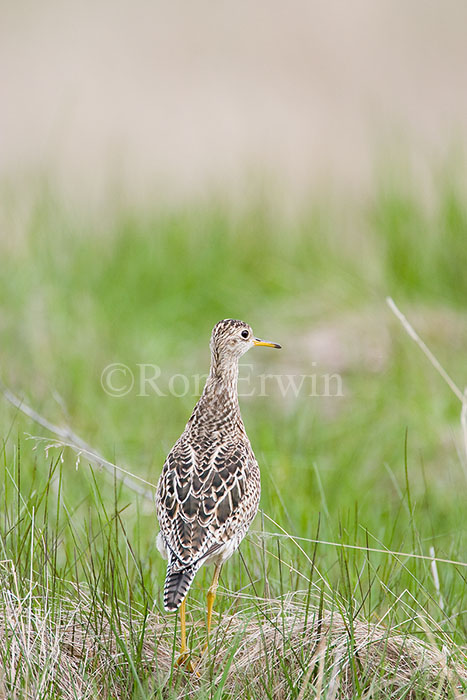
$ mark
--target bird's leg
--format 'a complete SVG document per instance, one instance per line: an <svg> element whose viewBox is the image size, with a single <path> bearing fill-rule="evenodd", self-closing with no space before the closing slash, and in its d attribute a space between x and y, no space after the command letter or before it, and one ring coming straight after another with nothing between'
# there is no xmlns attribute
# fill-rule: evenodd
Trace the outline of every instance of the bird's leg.
<svg viewBox="0 0 467 700"><path fill-rule="evenodd" d="M183 666L188 671L194 673L199 677L199 673L196 667L192 664L189 651L186 640L186 597L180 605L180 617L181 639L181 644L180 653L175 663L178 666Z"/></svg>
<svg viewBox="0 0 467 700"><path fill-rule="evenodd" d="M181 644L180 655L179 659L186 654L188 650L186 642L186 599L184 599L180 606L180 614L181 636Z"/></svg>
<svg viewBox="0 0 467 700"><path fill-rule="evenodd" d="M184 599L180 606L180 616L181 638L181 644L180 653L175 663L178 666L184 666L188 671L192 672L196 672L196 670L192 664L189 658L189 650L187 646L186 639L186 599Z"/></svg>
<svg viewBox="0 0 467 700"><path fill-rule="evenodd" d="M205 644L201 653L200 663L209 646L209 639L211 627L213 606L216 597L216 593L218 585L219 577L222 566L222 564L216 564L213 577L210 588L208 589L207 598L207 636Z"/></svg>

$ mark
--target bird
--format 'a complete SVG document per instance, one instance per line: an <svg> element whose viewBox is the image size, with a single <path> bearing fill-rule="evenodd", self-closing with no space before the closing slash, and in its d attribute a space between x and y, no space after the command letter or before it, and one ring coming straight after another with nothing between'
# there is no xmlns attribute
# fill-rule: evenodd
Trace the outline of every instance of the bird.
<svg viewBox="0 0 467 700"><path fill-rule="evenodd" d="M212 614L221 568L239 546L258 510L260 495L260 470L244 426L240 411L237 387L239 358L252 347L263 346L280 349L279 344L256 338L249 324L239 320L223 319L213 327L210 342L211 359L210 370L203 391L183 431L166 458L156 489L156 510L160 528L157 538L157 547L162 556L168 560L163 597L165 611L180 611L181 642L177 665L191 666L186 639L186 597L197 571L204 565L214 564L213 578L207 594L207 633L205 650L208 645L212 619Z"/></svg>

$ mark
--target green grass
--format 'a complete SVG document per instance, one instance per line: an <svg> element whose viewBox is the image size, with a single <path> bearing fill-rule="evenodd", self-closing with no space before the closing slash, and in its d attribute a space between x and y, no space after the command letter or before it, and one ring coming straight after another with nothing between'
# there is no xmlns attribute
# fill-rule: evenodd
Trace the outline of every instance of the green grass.
<svg viewBox="0 0 467 700"><path fill-rule="evenodd" d="M0 629L5 631L8 605L21 605L12 636L4 635L0 695L33 696L40 684L45 697L65 696L53 672L74 677L66 662L42 660L30 636L48 625L56 630L73 616L98 644L100 656L76 656L77 673L90 697L198 697L298 697L306 680L306 694L332 687L332 642L320 672L314 645L297 650L290 626L290 604L297 619L319 617L320 606L345 624L349 661L346 697L438 697L416 674L391 688L382 652L380 674L387 686L382 689L352 646L362 624L382 622L388 630L450 652L453 662L466 666L466 567L438 563L439 589L429 560L410 556L416 554L466 562L466 456L462 451L459 403L390 314L383 299L392 294L461 388L465 385L465 344L467 340L467 202L447 180L428 208L407 184L381 186L365 204L316 201L293 223L279 216L270 202L258 199L239 211L217 202L177 209L124 210L116 204L101 219L65 207L46 189L24 213L10 190L4 190L4 236L0 274L0 356L2 380L54 423L68 423L81 437L110 459L155 484L167 452L180 434L197 397L138 396L137 387L120 399L104 393L100 374L108 364L120 361L136 372L138 363L155 363L162 369L161 387L177 372L190 376L208 371L210 329L219 318L236 317L249 321L258 335L283 343L281 354L257 349L244 358L258 374L341 374L343 397L282 396L273 385L269 395L241 398L243 417L262 471L262 511L241 549L223 570L217 610L223 613L213 644L213 660L200 682L168 670L175 638L174 615L162 616L161 596L165 567L156 550L154 506L82 459L77 469L73 451L45 450L44 444L26 436L46 434L4 401L0 404L3 473L0 518L0 571L4 596ZM229 653L242 648L241 625L250 621L276 656L263 659L263 686L247 679ZM203 597L211 571L200 571L190 592L194 641L202 643ZM277 638L271 646L266 633L273 615L263 597L279 604ZM86 697L72 682L68 697ZM451 681L446 692L453 698L460 683ZM20 645L29 644L29 654L19 660ZM10 229L21 233L15 241L7 238ZM407 553L398 557L370 549ZM169 674L162 683L157 664Z"/></svg>

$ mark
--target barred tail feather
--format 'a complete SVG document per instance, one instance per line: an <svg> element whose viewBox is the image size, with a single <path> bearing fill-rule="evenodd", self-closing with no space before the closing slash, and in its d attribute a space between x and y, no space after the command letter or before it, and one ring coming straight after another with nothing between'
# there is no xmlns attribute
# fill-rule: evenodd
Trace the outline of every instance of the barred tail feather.
<svg viewBox="0 0 467 700"><path fill-rule="evenodd" d="M181 570L175 571L168 570L164 587L164 606L167 611L173 611L177 610L185 597L196 573L198 567L191 566Z"/></svg>

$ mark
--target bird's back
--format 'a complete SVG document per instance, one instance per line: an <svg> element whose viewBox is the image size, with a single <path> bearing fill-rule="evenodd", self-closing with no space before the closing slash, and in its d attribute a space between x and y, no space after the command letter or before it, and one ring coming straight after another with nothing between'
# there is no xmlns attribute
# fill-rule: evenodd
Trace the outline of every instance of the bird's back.
<svg viewBox="0 0 467 700"><path fill-rule="evenodd" d="M161 530L161 536L168 560L168 568L164 596L164 604L167 609L176 609L185 595L197 571L202 564L214 559L222 561L233 553L244 536L257 511L260 493L260 479L258 466L242 424L238 425L237 419L213 423L210 414L195 410L185 430L167 457L158 485L156 498L157 512Z"/></svg>

